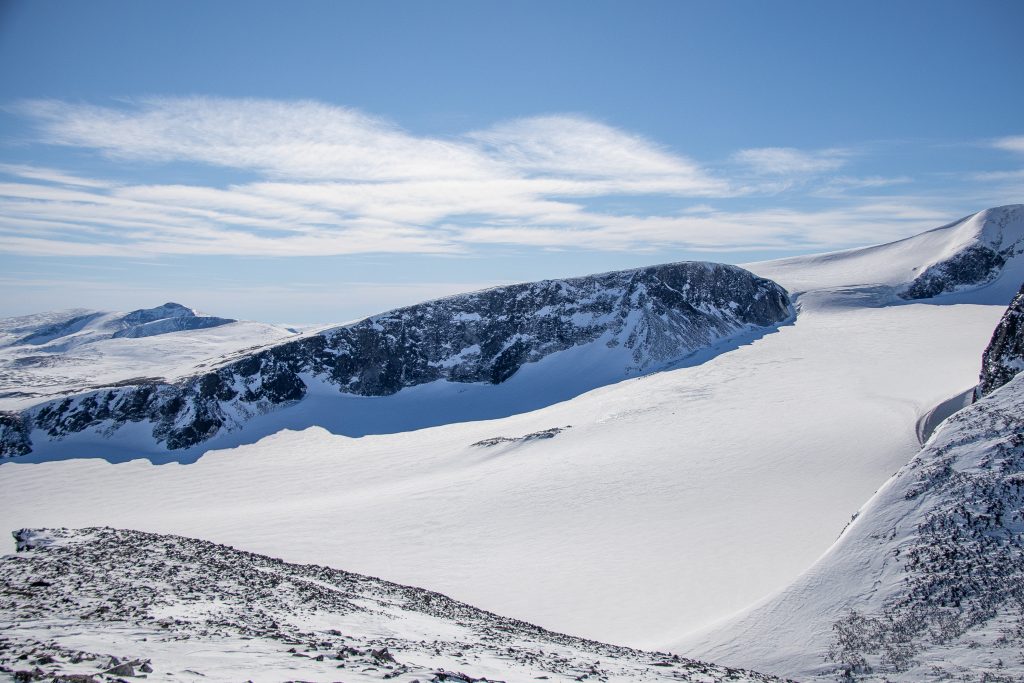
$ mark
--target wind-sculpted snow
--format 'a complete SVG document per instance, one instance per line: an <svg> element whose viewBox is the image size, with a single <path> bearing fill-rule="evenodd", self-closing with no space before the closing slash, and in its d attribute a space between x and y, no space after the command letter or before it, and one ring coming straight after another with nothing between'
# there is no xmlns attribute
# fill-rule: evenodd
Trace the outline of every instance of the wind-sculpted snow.
<svg viewBox="0 0 1024 683"><path fill-rule="evenodd" d="M1024 283L1021 289L1010 304L995 331L991 341L983 356L980 382L975 393L977 397L985 396L1005 384L1024 369Z"/></svg>
<svg viewBox="0 0 1024 683"><path fill-rule="evenodd" d="M704 263L679 263L577 278L509 286L436 300L386 313L239 357L213 370L176 382L149 382L94 391L37 406L22 415L35 432L34 438L58 439L87 430L110 437L127 423L146 423L155 443L169 450L190 448L226 431L240 430L254 417L305 399L311 384L329 387L333 393L368 397L392 395L405 388L435 382L503 384L524 366L563 351L590 345L605 357L619 379L655 370L722 341L779 324L792 314L786 290L738 267Z"/></svg>
<svg viewBox="0 0 1024 683"><path fill-rule="evenodd" d="M321 566L292 564L196 539L106 528L21 530L14 533L19 552L0 559L0 671L19 681L73 681L92 683L120 676L146 676L149 680L264 681L302 680L474 682L542 680L765 682L777 679L755 673L707 664L673 655L630 649L567 636L480 610L433 592Z"/></svg>

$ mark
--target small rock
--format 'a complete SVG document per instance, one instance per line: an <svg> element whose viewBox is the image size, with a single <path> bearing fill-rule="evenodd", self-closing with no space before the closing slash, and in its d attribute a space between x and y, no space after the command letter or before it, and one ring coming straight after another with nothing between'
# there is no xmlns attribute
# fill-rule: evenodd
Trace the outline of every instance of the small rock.
<svg viewBox="0 0 1024 683"><path fill-rule="evenodd" d="M134 668L131 662L125 662L109 668L102 673L106 674L120 676L136 676Z"/></svg>

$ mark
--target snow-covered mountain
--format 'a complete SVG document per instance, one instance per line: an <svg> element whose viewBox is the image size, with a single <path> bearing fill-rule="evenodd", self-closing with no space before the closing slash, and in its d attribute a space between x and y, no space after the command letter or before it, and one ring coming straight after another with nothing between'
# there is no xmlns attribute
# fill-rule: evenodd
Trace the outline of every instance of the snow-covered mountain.
<svg viewBox="0 0 1024 683"><path fill-rule="evenodd" d="M0 671L19 681L93 681L139 676L158 681L230 681L339 680L362 682L387 680L465 683L532 680L642 682L670 681L752 683L778 679L665 654L641 651L566 636L474 608L439 594L322 566L294 564L194 539L104 528L76 530L21 530L15 533L19 554L0 557Z"/></svg>
<svg viewBox="0 0 1024 683"><path fill-rule="evenodd" d="M52 352L56 342L61 350L110 338L130 338L151 336L172 332L207 328L237 322L235 320L199 314L194 310L172 302L153 308L135 310L124 314L77 310L5 319L0 322L0 344L7 346L28 346L43 347Z"/></svg>
<svg viewBox="0 0 1024 683"><path fill-rule="evenodd" d="M15 411L51 399L95 388L144 378L173 381L185 374L195 374L198 366L219 362L231 354L292 337L295 333L279 326L235 320L202 314L176 303L168 303L158 307L122 313L76 310L0 319L0 410Z"/></svg>
<svg viewBox="0 0 1024 683"><path fill-rule="evenodd" d="M1001 320L984 355L977 402L946 420L918 454L894 475L860 511L833 547L793 585L742 615L676 644L674 649L807 680L818 677L875 680L1019 680L1024 669L1020 656L1024 643L1024 374L1024 290L1022 286Z"/></svg>
<svg viewBox="0 0 1024 683"><path fill-rule="evenodd" d="M568 350L575 351L552 362L572 364L585 354L604 367L598 375L577 379L587 388L660 368L717 344L746 335L764 332L793 315L788 296L781 287L734 266L689 262L569 279L509 286L417 304L238 357L218 367L175 382L136 381L45 403L20 414L21 430L12 425L16 418L7 415L6 455L24 454L40 441L59 439L72 443L81 431L115 440L126 423L144 424L153 442L139 453L192 448L224 433L241 432L251 419L299 402L330 401L331 395L388 396L405 388L437 382L502 384L524 366ZM158 323L132 313L130 330L143 331ZM343 404L307 408L316 411L344 410ZM243 442L256 440L243 434L233 437Z"/></svg>
<svg viewBox="0 0 1024 683"><path fill-rule="evenodd" d="M42 450L0 464L0 518L7 528L108 525L199 537L298 562L316 562L444 592L464 602L564 632L635 646L658 647L725 617L792 583L833 543L853 512L918 451L939 406L971 392L978 381L979 360L1013 292L995 301L1018 257L1009 258L995 281L924 300L906 300L893 292L917 278L914 257L931 264L959 238L954 230L935 231L915 249L884 247L750 266L759 276L773 278L796 295L795 322L737 339L686 363L575 395L559 392L588 380L632 363L628 350L585 344L525 364L505 382L435 382L413 386L387 396L340 395L336 386L309 384L307 396L327 391L333 401L301 401L252 420L269 436L256 443L207 452L226 443L217 437L199 446L193 464L166 466L135 459L152 437L144 423L128 423L112 439L66 440L68 461L48 462ZM305 427L340 419L348 420L336 433ZM315 405L335 406L329 413L309 409Z"/></svg>
<svg viewBox="0 0 1024 683"><path fill-rule="evenodd" d="M820 292L855 287L875 305L939 298L945 304L964 303L1006 305L1024 280L1024 205L1018 204L987 209L935 229L892 243L813 256L796 257L746 265L754 272L777 281L794 294L813 290Z"/></svg>

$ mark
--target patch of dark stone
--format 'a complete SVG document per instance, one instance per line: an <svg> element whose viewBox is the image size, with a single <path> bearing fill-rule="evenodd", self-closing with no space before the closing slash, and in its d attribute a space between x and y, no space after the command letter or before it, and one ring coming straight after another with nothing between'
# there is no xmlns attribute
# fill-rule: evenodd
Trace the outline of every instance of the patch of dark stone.
<svg viewBox="0 0 1024 683"><path fill-rule="evenodd" d="M491 447L499 445L514 443L523 443L536 440L551 439L567 429L571 428L571 424L564 427L555 427L517 437L493 437L470 444L475 447Z"/></svg>

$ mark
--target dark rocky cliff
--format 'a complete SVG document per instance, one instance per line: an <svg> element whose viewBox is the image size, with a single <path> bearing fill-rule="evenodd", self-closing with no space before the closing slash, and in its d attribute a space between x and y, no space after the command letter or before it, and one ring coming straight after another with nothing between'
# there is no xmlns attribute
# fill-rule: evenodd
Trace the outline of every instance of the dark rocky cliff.
<svg viewBox="0 0 1024 683"><path fill-rule="evenodd" d="M1024 283L1012 301L1001 319L986 350L983 355L980 382L975 392L976 399L986 395L1006 384L1019 372L1024 369Z"/></svg>

